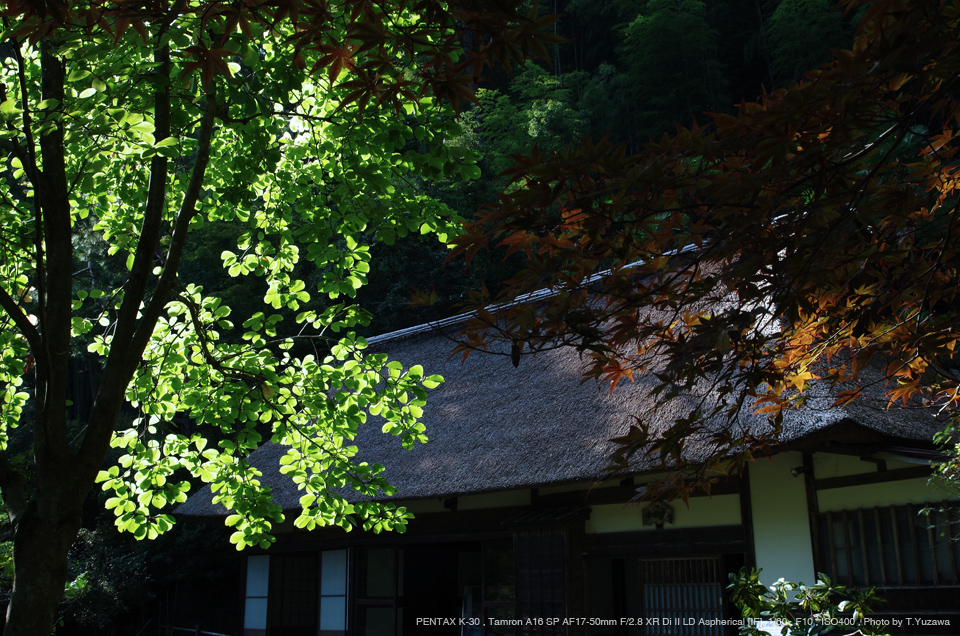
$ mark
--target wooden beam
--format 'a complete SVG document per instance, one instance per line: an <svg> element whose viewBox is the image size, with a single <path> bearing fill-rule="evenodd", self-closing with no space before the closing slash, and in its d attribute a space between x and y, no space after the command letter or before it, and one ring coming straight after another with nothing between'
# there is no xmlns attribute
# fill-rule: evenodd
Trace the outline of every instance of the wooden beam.
<svg viewBox="0 0 960 636"><path fill-rule="evenodd" d="M847 569L847 579L846 583L850 585L855 585L856 583L854 572L853 559L853 549L850 530L850 520L846 509L841 512L841 520L843 531L844 550Z"/></svg>
<svg viewBox="0 0 960 636"><path fill-rule="evenodd" d="M744 553L744 565L749 568L756 568L756 561L751 491L749 466L744 466L740 479L739 498L741 522L743 529L745 546Z"/></svg>
<svg viewBox="0 0 960 636"><path fill-rule="evenodd" d="M897 584L902 586L904 582L903 556L901 553L898 518L897 509L895 506L890 506L889 509L891 514L897 571Z"/></svg>
<svg viewBox="0 0 960 636"><path fill-rule="evenodd" d="M906 468L895 469L879 472L862 473L851 475L813 480L817 491L863 485L927 477L931 474L932 470L930 466L914 466Z"/></svg>
<svg viewBox="0 0 960 636"><path fill-rule="evenodd" d="M594 489L560 493L544 494L540 488L536 500L536 505L542 507L557 507L579 505L621 504L629 502L637 495L636 486L630 485L621 485L613 487L599 487ZM735 476L729 479L712 485L709 497L736 493L739 491L741 480ZM709 496L700 491L690 494L690 498Z"/></svg>
<svg viewBox="0 0 960 636"><path fill-rule="evenodd" d="M889 585L889 580L886 568L886 560L882 546L884 545L882 527L882 522L883 518L879 507L875 506L873 510L875 522L876 539L879 552L880 578L879 585Z"/></svg>
<svg viewBox="0 0 960 636"><path fill-rule="evenodd" d="M687 556L709 554L727 554L744 553L746 549L743 527L738 525L677 529L595 534L585 536L585 556L589 558L642 558Z"/></svg>
<svg viewBox="0 0 960 636"><path fill-rule="evenodd" d="M806 452L802 453L803 465L803 477L805 489L805 495L813 561L816 565L821 562L820 547L820 540L818 534L818 522L819 506L817 493L815 471L812 453Z"/></svg>
<svg viewBox="0 0 960 636"><path fill-rule="evenodd" d="M868 586L872 584L869 560L869 553L867 546L863 509L857 509L858 524L860 547L865 579L864 583ZM883 556L881 551L880 558Z"/></svg>

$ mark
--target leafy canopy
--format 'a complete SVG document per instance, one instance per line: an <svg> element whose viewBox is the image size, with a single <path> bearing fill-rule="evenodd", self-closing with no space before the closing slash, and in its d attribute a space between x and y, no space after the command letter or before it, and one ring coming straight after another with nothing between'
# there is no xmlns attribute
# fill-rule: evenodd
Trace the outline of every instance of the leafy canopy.
<svg viewBox="0 0 960 636"><path fill-rule="evenodd" d="M455 242L469 256L495 243L526 256L526 266L502 297L501 312L485 312L486 297L461 346L465 350L486 347L494 338L512 340L515 353L559 345L575 346L585 355L588 376L615 384L640 373L656 374L654 393L663 402L693 391L694 405L663 438L642 420L620 443L614 466L623 466L633 453L651 453L668 463L682 466L686 441L697 433L715 448L714 458L699 470L735 470L752 455L746 451L778 438L784 409L805 404L808 389L816 382L834 387L838 405L862 397L873 384L892 402L954 409L960 388L955 355L960 315L960 225L957 221L958 40L959 11L954 1L886 0L870 3L852 1L847 11L865 9L852 50L837 51L834 62L786 88L741 105L735 115L714 115L709 126L681 130L628 156L623 146L591 141L549 156L534 152L507 170L512 185ZM769 432L746 431L736 423L742 410L770 415ZM544 286L556 292L550 299L509 304ZM880 367L879 380L863 370Z"/></svg>
<svg viewBox="0 0 960 636"><path fill-rule="evenodd" d="M9 455L17 435L32 436L34 471L40 483L103 483L120 529L151 538L174 522L161 508L185 500L190 476L212 484L216 502L228 507L236 545L269 544L272 524L284 518L246 457L267 440L289 445L281 469L303 492L299 527L335 524L380 529L403 528L407 514L391 505L346 502L340 490L349 487L368 495L394 492L381 475L383 467L356 460L357 429L373 414L406 447L427 440L419 417L427 392L442 379L365 352L366 342L352 331L370 317L349 304L370 268L370 245L412 232L435 233L443 241L458 225L452 211L421 192L424 179L476 176L475 157L449 153L443 141L460 132L453 113L484 65L542 52L550 19L514 13L510 3L486 9L434 2L182 1L171 3L111 2L10 2L5 10L0 79L0 142L6 157L0 189L0 400L1 485L14 524L29 510L27 493ZM229 276L258 276L267 282L262 310L237 326L229 308L177 274L190 231L207 224L230 224L239 230L236 247L221 254ZM85 427L68 435L66 388L71 356L96 355L102 362L102 381ZM93 237L106 251L83 270L75 251ZM480 45L468 56L458 45L464 27L481 35ZM294 272L306 261L322 275L311 289ZM108 443L124 452L118 464L100 471ZM114 433L124 402L135 412L128 428ZM280 329L283 311L294 314L296 327ZM105 265L120 260L119 276Z"/></svg>

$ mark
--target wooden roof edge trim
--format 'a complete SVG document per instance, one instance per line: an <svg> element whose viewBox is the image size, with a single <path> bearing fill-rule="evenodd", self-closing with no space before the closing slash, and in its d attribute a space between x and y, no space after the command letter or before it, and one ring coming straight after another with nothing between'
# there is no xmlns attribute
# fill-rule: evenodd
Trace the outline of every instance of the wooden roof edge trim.
<svg viewBox="0 0 960 636"><path fill-rule="evenodd" d="M436 331L460 324L477 315L477 311L470 311L446 318L366 338L367 344L380 344L413 336ZM491 312L557 296L559 292L549 287L524 294L511 302L489 305L484 309ZM596 283L611 275L612 269L607 269L592 275L585 280L583 285L588 286ZM697 246L689 245L679 250L670 250L662 255L671 257L697 250ZM626 270L643 265L647 262L639 260L624 265L620 270Z"/></svg>

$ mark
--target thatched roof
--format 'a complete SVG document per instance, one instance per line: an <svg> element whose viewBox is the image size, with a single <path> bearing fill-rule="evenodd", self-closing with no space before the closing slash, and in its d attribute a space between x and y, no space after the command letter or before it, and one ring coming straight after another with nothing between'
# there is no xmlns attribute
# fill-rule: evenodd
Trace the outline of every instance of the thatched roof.
<svg viewBox="0 0 960 636"><path fill-rule="evenodd" d="M421 364L427 373L444 375L445 383L430 392L423 418L430 442L404 451L398 438L382 434L374 417L357 438L363 460L385 464L387 479L398 488L400 499L436 498L594 480L601 474L615 445L608 440L624 434L639 415L665 430L685 411L682 399L652 413L646 392L655 382L641 377L636 382L622 381L613 391L582 380L580 355L568 348L523 355L516 369L508 356L473 353L464 363L461 356L449 357L454 344L448 335L458 329L457 325L425 326L370 339L371 348L409 365ZM929 442L934 432L943 428L930 410L887 409L879 386L876 401L856 400L844 408L832 407L833 396L812 393L804 410L787 413L782 442L796 442L812 436L828 436L841 428L890 441ZM285 447L269 444L251 455L251 461L264 472L263 481L272 487L275 501L287 510L299 508L299 491L276 470ZM220 514L210 503L210 488L205 488L178 509L179 514L206 516ZM766 417L743 416L739 425L769 431ZM691 443L687 460L704 459L709 449ZM638 473L651 468L654 460L640 460L631 468Z"/></svg>

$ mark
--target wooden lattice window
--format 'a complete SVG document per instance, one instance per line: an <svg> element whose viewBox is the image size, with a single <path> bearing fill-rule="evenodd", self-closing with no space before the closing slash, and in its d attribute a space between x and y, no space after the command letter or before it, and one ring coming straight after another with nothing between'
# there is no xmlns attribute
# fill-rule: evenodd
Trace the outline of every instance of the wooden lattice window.
<svg viewBox="0 0 960 636"><path fill-rule="evenodd" d="M359 636L380 635L392 635L400 631L402 620L402 609L400 601L403 595L404 563L404 552L394 547L370 547L357 550L356 579L356 632Z"/></svg>
<svg viewBox="0 0 960 636"><path fill-rule="evenodd" d="M482 632L483 636L514 636L518 630L508 623L516 618L516 570L514 556L514 547L511 539L484 541L482 549L482 585L481 590L482 610L484 618ZM503 622L499 625L493 625L493 619ZM471 610L471 615L476 614Z"/></svg>
<svg viewBox="0 0 960 636"><path fill-rule="evenodd" d="M883 587L896 587L926 585L960 585L960 548L957 544L960 518L956 504L920 504L827 512L816 515L814 526L816 571L825 573L836 583L848 585L869 585Z"/></svg>
<svg viewBox="0 0 960 636"><path fill-rule="evenodd" d="M317 628L318 598L318 555L314 553L272 555L270 561L269 601L268 612L270 636L315 636Z"/></svg>
<svg viewBox="0 0 960 636"><path fill-rule="evenodd" d="M665 559L640 559L641 609L644 636L674 635L705 636L721 636L725 633L721 623L723 616L724 573L720 557L692 557Z"/></svg>
<svg viewBox="0 0 960 636"><path fill-rule="evenodd" d="M565 628L561 625L538 624L537 619L566 616L565 599L566 579L565 575L566 543L564 530L556 528L541 528L517 531L515 536L516 590L517 615L523 622L520 632L523 636L559 635L565 633Z"/></svg>

